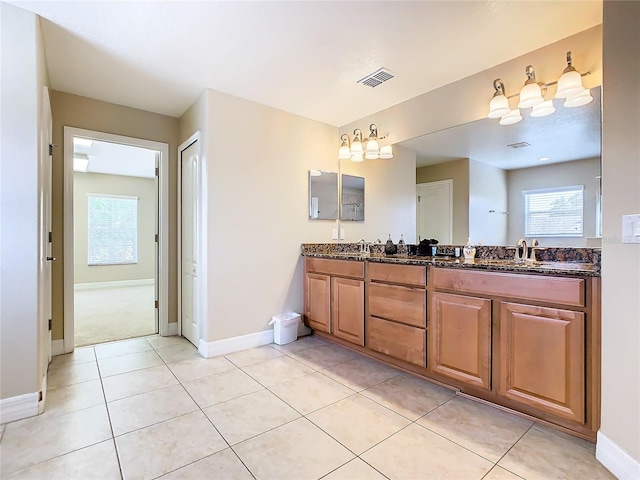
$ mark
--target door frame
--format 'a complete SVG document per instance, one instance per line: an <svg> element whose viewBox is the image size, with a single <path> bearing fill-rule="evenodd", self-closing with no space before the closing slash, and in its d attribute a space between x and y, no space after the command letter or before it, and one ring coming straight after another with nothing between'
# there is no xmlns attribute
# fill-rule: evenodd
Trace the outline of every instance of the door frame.
<svg viewBox="0 0 640 480"><path fill-rule="evenodd" d="M196 152L199 161L197 169L196 182L196 236L198 240L196 251L196 257L199 270L194 283L194 315L198 328L198 349L201 353L206 344L202 339L206 337L207 326L205 321L207 317L206 290L207 281L206 277L207 267L207 231L205 227L207 210L206 193L206 185L203 180L206 176L206 168L202 148L200 131L197 131L178 147L178 203L177 210L178 214L177 235L178 249L177 253L178 277L177 295L178 299L178 334L182 335L182 278L183 272L182 249L182 154L187 148L196 143Z"/></svg>
<svg viewBox="0 0 640 480"><path fill-rule="evenodd" d="M419 234L420 220L419 197L420 197L419 193L420 189L427 186L448 185L449 187L449 237L453 243L453 180L451 179L437 181L420 183L416 185L416 241Z"/></svg>
<svg viewBox="0 0 640 480"><path fill-rule="evenodd" d="M73 136L79 136L96 140L150 149L160 152L158 168L158 230L159 238L158 243L157 276L158 302L158 328L161 336L166 336L176 332L170 332L168 320L169 264L169 253L168 249L169 233L169 146L165 143L112 134L66 126L64 126L63 203L63 225L64 245L63 254L64 296L63 301L64 323L64 353L72 352L74 348L74 224L73 195L74 191L73 174Z"/></svg>

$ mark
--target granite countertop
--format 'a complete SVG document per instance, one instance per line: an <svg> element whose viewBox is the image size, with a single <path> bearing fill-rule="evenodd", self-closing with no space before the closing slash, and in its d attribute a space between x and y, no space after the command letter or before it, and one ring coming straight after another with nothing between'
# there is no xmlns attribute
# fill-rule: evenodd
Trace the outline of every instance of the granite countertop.
<svg viewBox="0 0 640 480"><path fill-rule="evenodd" d="M468 263L462 258L456 258L452 256L420 256L403 254L389 255L382 253L374 252L367 254L360 254L357 249L344 248L345 246L354 244L342 244L341 248L330 248L341 244L302 244L302 255L310 257L377 262L384 263L431 266L449 268L459 268L478 269L498 271L580 276L600 276L599 263L589 262L587 258L579 258L569 261L560 261L556 258L549 260L543 260L532 263L515 263L512 258L476 258Z"/></svg>

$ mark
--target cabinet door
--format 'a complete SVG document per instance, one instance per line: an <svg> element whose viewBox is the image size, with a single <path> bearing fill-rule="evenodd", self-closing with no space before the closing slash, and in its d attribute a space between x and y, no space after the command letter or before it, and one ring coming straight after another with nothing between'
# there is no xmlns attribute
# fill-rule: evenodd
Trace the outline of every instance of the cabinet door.
<svg viewBox="0 0 640 480"><path fill-rule="evenodd" d="M364 282L360 280L332 277L331 282L332 313L333 325L332 332L335 336L364 347Z"/></svg>
<svg viewBox="0 0 640 480"><path fill-rule="evenodd" d="M584 314L580 312L511 303L502 303L500 311L500 372L499 391L500 395L560 416L581 422L585 421L585 389Z"/></svg>
<svg viewBox="0 0 640 480"><path fill-rule="evenodd" d="M491 385L491 300L436 292L430 295L430 310L428 332L429 341L428 366L431 371L471 385L489 390Z"/></svg>
<svg viewBox="0 0 640 480"><path fill-rule="evenodd" d="M305 309L305 316L310 328L329 333L331 333L330 290L330 277L326 275L311 273L307 273L305 277L305 293L304 297Z"/></svg>

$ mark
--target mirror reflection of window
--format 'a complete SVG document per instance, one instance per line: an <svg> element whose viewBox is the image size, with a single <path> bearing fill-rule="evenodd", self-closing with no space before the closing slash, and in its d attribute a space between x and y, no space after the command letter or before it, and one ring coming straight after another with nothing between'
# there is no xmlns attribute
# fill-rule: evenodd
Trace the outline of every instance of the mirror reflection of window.
<svg viewBox="0 0 640 480"><path fill-rule="evenodd" d="M327 172L319 170L310 170L309 175L309 218L316 220L336 220L338 217L338 174L334 172Z"/></svg>
<svg viewBox="0 0 640 480"><path fill-rule="evenodd" d="M341 197L341 220L358 221L364 221L364 213L365 201L364 190L365 182L364 178L360 177L343 174L341 178L342 182Z"/></svg>

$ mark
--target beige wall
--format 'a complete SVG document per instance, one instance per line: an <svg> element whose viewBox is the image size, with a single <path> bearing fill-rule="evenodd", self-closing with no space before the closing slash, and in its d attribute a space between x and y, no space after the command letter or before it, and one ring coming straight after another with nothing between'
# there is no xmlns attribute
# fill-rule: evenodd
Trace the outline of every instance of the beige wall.
<svg viewBox="0 0 640 480"><path fill-rule="evenodd" d="M500 212L507 212L507 175L505 171L497 167L473 160L469 160L469 235L474 245L506 245L507 220L508 216Z"/></svg>
<svg viewBox="0 0 640 480"><path fill-rule="evenodd" d="M51 97L54 125L53 135L54 143L59 146L54 149L53 164L53 255L62 260L55 263L53 273L53 340L63 338L63 261L63 163L64 159L63 144L63 127L68 126L119 135L166 143L169 145L169 312L169 322L177 322L177 240L176 236L177 208L177 168L178 122L176 118L135 109L53 90Z"/></svg>
<svg viewBox="0 0 640 480"><path fill-rule="evenodd" d="M640 2L605 1L603 23L604 27L603 122L602 157L603 179L603 239L602 262L603 301L602 324L602 419L600 432L632 457L636 462L640 461L640 244L621 244L621 215L640 213L640 90L638 86L640 73Z"/></svg>
<svg viewBox="0 0 640 480"><path fill-rule="evenodd" d="M156 230L156 187L154 179L148 178L101 174L74 172L74 284L86 283L146 279L155 279L155 244L154 237ZM124 265L109 265L89 266L87 261L88 251L88 193L97 193L132 196L138 197L138 241L137 250L138 256L137 263Z"/></svg>
<svg viewBox="0 0 640 480"><path fill-rule="evenodd" d="M418 184L451 179L453 180L453 229L452 244L466 245L469 234L469 159L459 160L421 167L416 169L416 183Z"/></svg>
<svg viewBox="0 0 640 480"><path fill-rule="evenodd" d="M524 236L524 207L522 190L578 185L584 185L583 199L584 203L584 236L580 238L572 237L551 237L538 239L541 245L550 246L587 246L587 237L595 237L596 223L596 201L597 187L599 182L595 177L600 175L600 157L522 169L507 171L508 207L508 228L507 243L513 245Z"/></svg>
<svg viewBox="0 0 640 480"><path fill-rule="evenodd" d="M0 6L1 73L0 82L1 110L0 215L0 300L0 398L4 399L39 391L43 363L42 340L39 327L38 292L39 287L38 266L43 254L39 248L39 212L40 197L38 145L39 128L44 122L40 109L43 86L49 83L44 57L44 51L39 19L32 13L9 5L3 2Z"/></svg>

